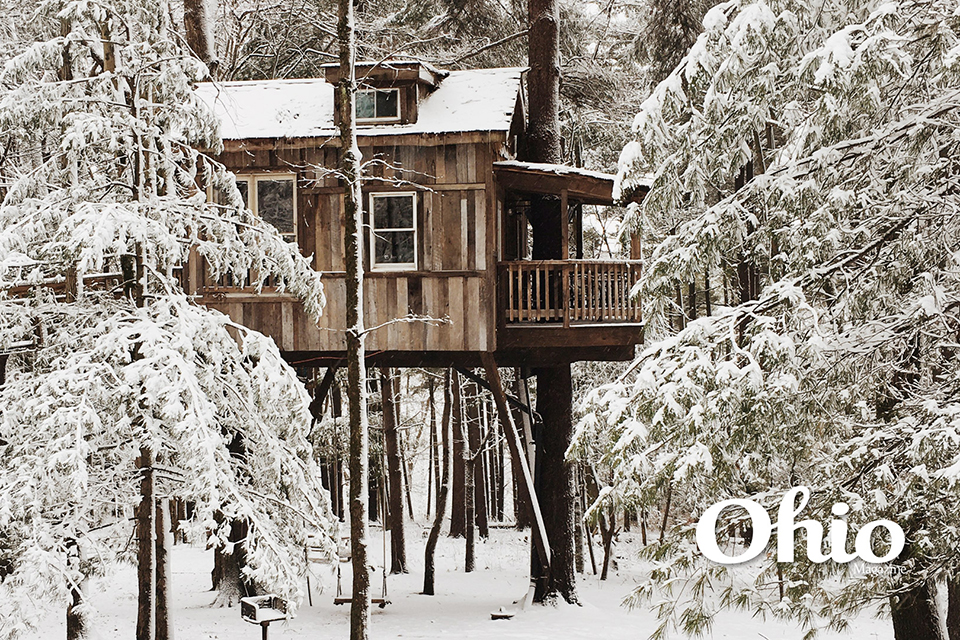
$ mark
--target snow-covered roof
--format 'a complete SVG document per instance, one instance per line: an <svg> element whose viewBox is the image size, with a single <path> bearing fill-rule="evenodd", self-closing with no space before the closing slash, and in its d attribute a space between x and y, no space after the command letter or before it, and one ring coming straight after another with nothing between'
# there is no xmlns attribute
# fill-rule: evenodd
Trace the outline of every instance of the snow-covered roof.
<svg viewBox="0 0 960 640"><path fill-rule="evenodd" d="M323 79L303 79L205 83L199 85L196 92L222 120L221 136L225 139L318 137L336 135L338 130L334 127L334 87ZM359 125L357 134L364 136L509 130L520 86L522 68L496 68L453 71L441 82L439 87L421 102L417 123L384 125Z"/></svg>
<svg viewBox="0 0 960 640"><path fill-rule="evenodd" d="M586 204L594 204L608 206L617 204L620 198L614 195L615 175L566 165L526 162L507 160L492 163L499 185L521 192L560 194L565 190L570 198ZM649 180L640 184L639 181L629 200L640 201L649 189Z"/></svg>
<svg viewBox="0 0 960 640"><path fill-rule="evenodd" d="M514 161L497 161L494 166L508 169L527 170L525 171L552 173L559 175L581 176L603 180L614 181L615 175L567 165Z"/></svg>

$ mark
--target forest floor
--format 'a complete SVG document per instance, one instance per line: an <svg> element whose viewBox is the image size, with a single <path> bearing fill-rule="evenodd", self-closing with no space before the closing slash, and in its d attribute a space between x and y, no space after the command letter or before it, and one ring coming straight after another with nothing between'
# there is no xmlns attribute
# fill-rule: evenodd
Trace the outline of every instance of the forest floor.
<svg viewBox="0 0 960 640"><path fill-rule="evenodd" d="M436 597L420 596L426 528L411 524L407 531L409 575L387 576L390 604L386 609L373 608L371 637L375 640L399 638L475 638L644 640L657 627L654 610L628 610L620 605L644 569L634 558L639 542L635 534L623 533L616 548L617 569L605 583L594 578L587 562L588 575L581 578L578 589L584 606L526 607L511 620L492 621L489 614L503 606L514 610L527 591L529 547L526 533L510 529L492 529L490 538L477 544L477 570L467 575L462 571L464 540L441 537L437 555ZM239 608L211 608L210 573L213 562L212 552L185 545L176 545L173 554L173 614L176 640L260 640L260 628L241 620ZM313 607L305 600L295 620L270 625L270 639L339 640L348 638L349 606L335 606L336 574L331 565L314 565ZM93 581L91 599L96 608L95 627L99 640L133 639L136 616L136 572L133 566L122 566L114 575ZM753 640L800 640L803 634L799 627L770 619L764 620L739 611L718 614L712 632L705 637ZM819 639L891 640L891 622L865 614L853 621L846 633L821 632ZM30 640L54 640L65 638L63 612L48 617ZM374 580L373 597L380 596L382 546L379 528L371 528L371 548L379 568ZM344 580L344 589L349 593L349 579ZM322 582L322 594L316 585L318 577Z"/></svg>

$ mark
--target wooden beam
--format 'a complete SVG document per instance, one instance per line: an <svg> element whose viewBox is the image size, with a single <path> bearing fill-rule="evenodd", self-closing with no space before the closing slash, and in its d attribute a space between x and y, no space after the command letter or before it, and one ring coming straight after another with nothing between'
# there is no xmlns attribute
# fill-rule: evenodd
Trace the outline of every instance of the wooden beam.
<svg viewBox="0 0 960 640"><path fill-rule="evenodd" d="M475 374L468 369L460 367L456 367L456 371L465 377L478 384L485 389L494 393L493 389L489 383L483 378ZM531 417L536 417L532 409L529 404L524 402L512 395L504 392L507 401L512 405Z"/></svg>
<svg viewBox="0 0 960 640"><path fill-rule="evenodd" d="M311 414L318 422L322 415L324 402L334 380L337 368L340 362L328 367L324 375L315 392L309 408Z"/></svg>
<svg viewBox="0 0 960 640"><path fill-rule="evenodd" d="M522 472L523 478L517 485L525 488L534 516L532 529L534 543L542 566L549 576L551 561L550 546L534 485L533 477L510 411L508 407L499 372L493 354L485 351L481 356L497 408L511 454L517 462Z"/></svg>
<svg viewBox="0 0 960 640"><path fill-rule="evenodd" d="M536 448L533 436L533 421L530 414L521 413L521 426L523 430L524 438L526 445L528 463L529 461L535 465ZM527 381L523 374L522 368L515 368L516 393L523 402L530 403L529 389Z"/></svg>
<svg viewBox="0 0 960 640"><path fill-rule="evenodd" d="M569 260L569 193L567 188L563 188L560 193L561 201L561 260Z"/></svg>
<svg viewBox="0 0 960 640"><path fill-rule="evenodd" d="M583 203L578 203L575 208L576 243L576 250L575 259L582 260L584 256L583 246L584 242L583 233ZM630 259L634 259L632 255Z"/></svg>
<svg viewBox="0 0 960 640"><path fill-rule="evenodd" d="M511 345L498 348L495 354L498 363L503 367L527 366L534 361L539 366L549 366L581 361L631 361L634 357L635 345L641 342L639 338L630 339L623 344L596 344L576 345L576 338L589 328L573 325L568 331L573 335L570 340L552 340L544 346L523 346L523 333L536 328L524 326L514 330L503 330L511 336ZM467 351L443 351L386 350L367 353L368 366L419 367L483 367L481 352ZM281 354L287 362L296 366L327 367L342 361L344 351L286 351ZM530 337L544 337L534 330ZM565 331L558 323L557 331ZM636 327L640 332L642 338L642 327Z"/></svg>

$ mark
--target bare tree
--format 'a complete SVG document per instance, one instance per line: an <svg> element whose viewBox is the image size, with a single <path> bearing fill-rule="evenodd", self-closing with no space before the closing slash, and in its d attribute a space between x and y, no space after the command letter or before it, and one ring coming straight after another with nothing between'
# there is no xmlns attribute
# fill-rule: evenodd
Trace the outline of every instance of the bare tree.
<svg viewBox="0 0 960 640"><path fill-rule="evenodd" d="M425 564L423 594L428 595L434 595L435 569L435 551L442 526L449 489L449 482L452 453L450 428L452 411L452 375L456 375L448 368L444 383L444 404L441 421L441 431L439 439L441 445L442 469L439 475L439 485L435 518L428 539L425 552Z"/></svg>
<svg viewBox="0 0 960 640"><path fill-rule="evenodd" d="M355 65L356 49L354 7L352 0L339 0L337 33L339 49L340 75L337 86L340 135L340 170L344 185L344 204L347 328L346 342L347 358L347 382L349 437L349 502L353 579L350 633L351 640L367 640L369 636L370 608L370 577L368 571L368 511L367 504L369 461L369 429L367 413L367 403L363 299L361 157L357 139L355 101L356 84Z"/></svg>
<svg viewBox="0 0 960 640"><path fill-rule="evenodd" d="M184 10L183 19L187 45L198 58L206 64L212 76L216 76L218 62L212 28L213 17L216 13L216 0L184 0Z"/></svg>
<svg viewBox="0 0 960 640"><path fill-rule="evenodd" d="M460 436L463 444L462 453L464 469L464 484L465 506L464 512L465 534L465 572L472 572L475 568L476 510L476 495L475 491L477 450L471 433L478 428L476 406L478 393L476 383L470 383L466 388L465 399L466 411L464 417L460 422Z"/></svg>
<svg viewBox="0 0 960 640"><path fill-rule="evenodd" d="M391 368L381 368L381 401L383 421L383 439L387 465L388 491L389 491L387 517L384 526L389 526L391 541L391 574L407 573L404 527L403 491L402 482L403 478L398 433L398 379Z"/></svg>

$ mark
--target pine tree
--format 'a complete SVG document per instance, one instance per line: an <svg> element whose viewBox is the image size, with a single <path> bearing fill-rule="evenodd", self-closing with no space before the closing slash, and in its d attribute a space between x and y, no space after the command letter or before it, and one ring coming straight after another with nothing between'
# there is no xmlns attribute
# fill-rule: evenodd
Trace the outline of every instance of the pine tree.
<svg viewBox="0 0 960 640"><path fill-rule="evenodd" d="M640 287L651 343L617 382L594 391L577 433L578 447L602 446L614 475L613 489L655 509L656 487L672 481L673 509L695 521L706 507L722 499L751 497L773 511L789 486L808 485L814 494L802 517L828 522L834 502L850 504L850 530L884 517L905 528L908 542L893 571L863 574L857 564L809 562L798 538L797 562L777 565L773 559L733 569L706 562L693 545L693 524L675 516L664 540L648 552L663 563L637 591L637 603L665 586L674 603L661 609L665 627L674 624L691 633L707 628L717 607L737 606L798 619L807 626L846 627L851 612L886 598L897 638L940 638L930 595L938 580L954 581L958 570L956 489L960 439L955 420L957 295L958 140L958 18L952 8L936 1L791 3L735 1L711 9L693 49L645 103L634 123L634 140L621 155L620 191L625 197L647 182L652 187L633 219L640 232L655 239ZM706 273L719 304L672 336L677 288ZM728 532L744 525L731 511ZM709 603L707 584L721 597Z"/></svg>
<svg viewBox="0 0 960 640"><path fill-rule="evenodd" d="M91 571L106 570L130 540L128 519L138 500L136 460L144 449L152 453L151 473L165 490L195 504L194 519L182 525L196 538L230 549L229 524L240 519L248 524L245 577L298 603L306 527L325 532L332 525L307 436L310 422L305 391L270 339L232 323L226 316L196 305L180 286L184 264L202 257L214 277L254 270L300 296L309 312L319 314L324 299L319 279L295 247L284 242L277 231L245 209L232 177L198 150L218 148L217 125L190 87L208 71L178 47L165 1L127 3L54 2L45 4L32 25L35 40L8 58L0 75L0 347L7 365L0 393L0 521L5 578L0 585L0 636L7 637L39 620L43 606L70 606L75 614L85 607L79 585ZM244 457L230 456L229 444L243 441Z"/></svg>

